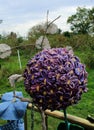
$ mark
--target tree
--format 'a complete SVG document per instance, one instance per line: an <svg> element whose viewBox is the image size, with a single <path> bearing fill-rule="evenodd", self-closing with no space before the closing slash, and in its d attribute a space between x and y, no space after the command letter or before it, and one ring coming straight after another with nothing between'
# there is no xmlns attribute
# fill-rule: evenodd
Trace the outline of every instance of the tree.
<svg viewBox="0 0 94 130"><path fill-rule="evenodd" d="M7 37L7 38L13 40L17 39L17 34L14 32L10 32L9 36L8 34Z"/></svg>
<svg viewBox="0 0 94 130"><path fill-rule="evenodd" d="M0 24L4 21L0 19ZM0 33L0 39L2 39L2 35Z"/></svg>
<svg viewBox="0 0 94 130"><path fill-rule="evenodd" d="M63 35L66 37L70 37L70 32L66 31L62 33L64 34Z"/></svg>
<svg viewBox="0 0 94 130"><path fill-rule="evenodd" d="M71 30L75 33L80 33L84 34L93 33L94 31L94 7L91 9L84 8L78 7L77 10L76 14L73 15L68 18L67 23L71 24Z"/></svg>

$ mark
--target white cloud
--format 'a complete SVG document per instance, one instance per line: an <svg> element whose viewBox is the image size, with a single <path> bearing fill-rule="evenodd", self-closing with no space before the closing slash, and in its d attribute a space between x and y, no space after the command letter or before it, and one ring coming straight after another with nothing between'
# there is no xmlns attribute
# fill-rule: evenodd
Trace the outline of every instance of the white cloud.
<svg viewBox="0 0 94 130"><path fill-rule="evenodd" d="M42 0L36 2L36 1L26 0L28 1L21 0L19 4L19 1L17 0L16 1L10 0L2 0L4 1L3 4L1 2L0 9L0 13L1 19L5 20L4 21L1 25L0 23L0 33L4 32L8 33L12 31L18 33L23 36L27 36L26 35L31 27L32 27L39 23L46 21L46 12L48 8L49 10L49 20L51 21L53 20L60 15L62 16L57 20L54 23L63 31L67 31L71 28L70 27L67 23L67 18L76 12L76 8L81 4L77 4L76 6L76 3L74 0L71 0L72 2L69 0L64 1L60 0L50 1L50 2ZM81 3L81 1L80 0L76 1L79 3ZM92 5L91 3L91 6L85 6L90 8ZM86 0L87 3L90 0ZM73 2L74 2L74 5L72 5L72 3ZM4 4L5 2L6 4L6 5Z"/></svg>
<svg viewBox="0 0 94 130"><path fill-rule="evenodd" d="M2 28L0 28L0 33L2 33L7 34L11 32L15 32L20 35L22 36L26 36L30 28L39 22L40 21L31 21L24 23L19 23L21 24L18 23L14 25L8 26L6 26Z"/></svg>
<svg viewBox="0 0 94 130"><path fill-rule="evenodd" d="M54 22L58 25L58 26L61 30L62 28L62 31L68 31L69 29L69 25L67 24L67 20L69 16L70 16L76 12L76 7L63 7L55 11L51 12L50 13L50 19L52 17L53 20L55 18L60 15L62 16Z"/></svg>
<svg viewBox="0 0 94 130"><path fill-rule="evenodd" d="M16 24L12 23L12 24L8 26L9 23L3 25L1 29L0 27L0 32L5 32L3 31L9 32L13 31L19 33L19 34L24 36L25 35L26 35L30 28L34 26L39 23L46 21L46 11L44 16L43 17L44 12L40 17L39 14L32 14L34 15L30 14L22 16L26 21L21 22L23 21L20 22L22 23L14 23ZM65 7L61 8L55 11L49 12L49 20L52 21L57 17L60 15L61 15L61 17L55 21L55 25L56 23L58 27L64 31L69 30L69 27L66 23L68 17L75 12L76 8L75 7L63 8ZM12 19L13 17L12 18L10 17L9 19ZM31 17L31 19L27 19L29 18ZM33 20L32 18L33 16Z"/></svg>

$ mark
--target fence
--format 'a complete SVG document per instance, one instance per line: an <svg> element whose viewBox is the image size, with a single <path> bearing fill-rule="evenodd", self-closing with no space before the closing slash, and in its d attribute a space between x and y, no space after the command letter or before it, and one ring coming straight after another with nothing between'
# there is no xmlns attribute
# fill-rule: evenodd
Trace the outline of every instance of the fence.
<svg viewBox="0 0 94 130"><path fill-rule="evenodd" d="M67 115L68 121L71 123L80 125L81 126L85 128L85 130L94 130L94 121L93 123L86 119L79 117L68 114ZM51 116L51 117L59 119L64 120L64 116L63 112L57 111L55 111L51 112L50 110L46 110L45 113L47 116L47 117ZM25 115L25 120L24 118L25 122L25 130L28 130L28 126L27 128L28 125L27 124L28 118L26 113ZM28 108L29 110L32 108L32 104L30 103L29 102L27 110ZM39 111L38 110L35 106L34 109L35 111Z"/></svg>
<svg viewBox="0 0 94 130"><path fill-rule="evenodd" d="M92 123L89 121L85 119L79 117L73 116L68 114L68 118L69 122L77 124L83 126L85 128L87 129L85 130L94 130L94 123ZM58 111L55 111L51 112L50 110L46 110L45 112L48 117L51 116L54 118L55 118L59 119L64 120L64 116L62 112ZM27 126L28 118L26 113L25 118L25 130L28 130L28 124ZM29 104L28 107L29 111L32 107L32 104ZM29 56L27 54L24 55ZM19 48L18 46L16 49ZM37 110L36 107L35 110ZM28 44L28 46L29 46L29 45ZM20 45L20 47L21 47L21 46ZM25 49L25 46L24 47ZM13 47L13 49L14 49L14 48ZM4 81L4 83L5 83L5 82ZM48 123L48 125L49 125L49 124Z"/></svg>

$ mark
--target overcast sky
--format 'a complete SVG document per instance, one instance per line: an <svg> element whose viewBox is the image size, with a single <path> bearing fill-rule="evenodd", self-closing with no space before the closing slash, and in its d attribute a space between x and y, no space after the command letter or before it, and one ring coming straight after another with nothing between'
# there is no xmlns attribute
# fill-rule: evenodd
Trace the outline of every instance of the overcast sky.
<svg viewBox="0 0 94 130"><path fill-rule="evenodd" d="M62 29L62 31L69 31L69 26L66 21L68 17L75 13L78 6L80 7L84 7L89 8L94 7L94 0L0 0L0 19L4 20L2 24L0 24L0 35L1 33L5 34L8 33L12 31L17 33L22 36L26 36L26 35L31 27L35 25L46 21L46 14L48 9L49 11L49 19L50 21L54 20L57 16L61 15L61 17L56 21L55 22L60 29Z"/></svg>

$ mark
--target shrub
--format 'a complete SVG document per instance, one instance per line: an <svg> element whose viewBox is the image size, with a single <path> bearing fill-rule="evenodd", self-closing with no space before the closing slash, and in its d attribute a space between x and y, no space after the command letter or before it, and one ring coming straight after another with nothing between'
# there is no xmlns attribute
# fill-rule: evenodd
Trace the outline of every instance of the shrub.
<svg viewBox="0 0 94 130"><path fill-rule="evenodd" d="M94 52L93 51L89 51L86 55L86 56L84 60L85 60L85 64L90 68L94 68Z"/></svg>

